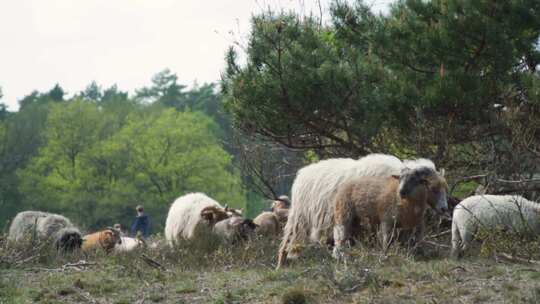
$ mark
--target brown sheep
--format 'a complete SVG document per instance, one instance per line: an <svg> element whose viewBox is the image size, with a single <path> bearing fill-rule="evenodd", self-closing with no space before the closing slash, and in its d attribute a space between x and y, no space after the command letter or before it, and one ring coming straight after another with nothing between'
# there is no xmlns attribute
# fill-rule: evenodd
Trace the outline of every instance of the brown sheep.
<svg viewBox="0 0 540 304"><path fill-rule="evenodd" d="M253 219L253 222L258 226L256 230L257 234L270 237L279 235L281 230L281 225L277 215L273 212L265 211L267 212L263 212Z"/></svg>
<svg viewBox="0 0 540 304"><path fill-rule="evenodd" d="M81 249L87 252L92 250L96 250L103 249L108 253L112 251L117 244L121 244L121 239L120 232L113 228L108 227L107 229L90 234L83 236L83 243Z"/></svg>
<svg viewBox="0 0 540 304"><path fill-rule="evenodd" d="M381 177L361 177L344 184L339 188L335 199L334 216L334 257L338 258L342 256L342 247L344 242L358 236L363 232L373 233L380 226L382 233L383 246L385 250L393 238L395 228L409 232L415 231L415 240L419 241L423 236L424 224L423 216L428 204L429 193L435 187L445 187L445 183L440 182L442 177L432 168L421 167L412 170L408 169L403 170L401 176Z"/></svg>

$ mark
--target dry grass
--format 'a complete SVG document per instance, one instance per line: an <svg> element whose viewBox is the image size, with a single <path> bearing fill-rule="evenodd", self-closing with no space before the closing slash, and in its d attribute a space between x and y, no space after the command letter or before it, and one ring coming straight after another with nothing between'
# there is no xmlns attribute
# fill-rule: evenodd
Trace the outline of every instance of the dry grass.
<svg viewBox="0 0 540 304"><path fill-rule="evenodd" d="M10 244L0 236L0 303L257 303L483 303L504 303L509 302L537 303L540 297L540 265L494 259L490 257L470 257L457 261L446 259L447 248L427 245L422 256L414 256L407 250L393 246L384 257L376 247L355 247L350 252L352 257L347 264L335 264L326 248L308 247L302 257L280 270L274 271L278 241L255 240L234 246L224 244L218 239L210 237L197 242L185 241L172 248L163 245L156 249L147 248L121 255L106 255L102 253L61 255L48 248L29 243ZM448 244L448 240L439 240L439 242Z"/></svg>

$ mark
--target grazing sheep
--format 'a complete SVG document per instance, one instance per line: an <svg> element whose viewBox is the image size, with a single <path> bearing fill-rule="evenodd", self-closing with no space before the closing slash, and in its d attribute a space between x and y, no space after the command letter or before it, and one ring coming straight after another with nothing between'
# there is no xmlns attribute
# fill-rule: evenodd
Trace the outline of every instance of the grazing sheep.
<svg viewBox="0 0 540 304"><path fill-rule="evenodd" d="M17 214L12 222L9 230L8 239L18 241L29 235L33 235L41 240L52 241L57 249L61 249L65 251L72 251L81 247L82 239L80 231L65 217L60 215L37 211L25 211Z"/></svg>
<svg viewBox="0 0 540 304"><path fill-rule="evenodd" d="M98 250L102 249L109 253L115 248L115 246L122 243L122 240L119 231L111 227L107 227L107 229L90 234L83 236L83 243L81 249L84 251Z"/></svg>
<svg viewBox="0 0 540 304"><path fill-rule="evenodd" d="M453 213L452 228L452 247L451 256L457 258L467 249L479 230L484 228L488 231L493 231L497 228L503 228L525 236L537 236L540 232L540 204L528 200L518 195L476 195L465 199L456 206Z"/></svg>
<svg viewBox="0 0 540 304"><path fill-rule="evenodd" d="M253 221L257 226L256 230L257 234L265 236L270 237L278 236L281 230L281 226L278 217L275 212L265 211L267 212L263 212L253 219Z"/></svg>
<svg viewBox="0 0 540 304"><path fill-rule="evenodd" d="M298 254L299 246L309 241L314 242L332 244L333 214L333 205L334 197L340 185L355 178L363 176L376 176L387 177L393 175L399 175L402 169L406 167L413 169L420 167L428 167L435 170L435 165L428 159L408 160L404 162L393 156L381 154L371 154L357 160L341 158L324 160L307 166L299 170L292 186L292 202L278 255L278 268L282 265L287 257L293 257ZM442 177L440 186L435 189L444 189L444 191L430 193L428 203L438 212L444 212L447 208L446 190L447 186L445 181Z"/></svg>
<svg viewBox="0 0 540 304"><path fill-rule="evenodd" d="M394 234L394 230L401 230L409 232L416 231L416 242L422 238L423 230L423 216L427 206L428 192L432 190L431 184L442 185L439 181L441 177L434 169L427 167L418 167L414 169L404 169L400 176L382 177L359 177L340 186L335 197L334 208L334 257L338 258L342 257L342 246L345 241L355 237L365 230L372 230L367 232L375 233L380 225L382 232L383 247L387 248ZM415 229L418 225L420 229Z"/></svg>
<svg viewBox="0 0 540 304"><path fill-rule="evenodd" d="M213 232L220 236L226 240L233 242L235 242L247 239L256 230L257 226L252 220L248 219L244 219L239 216L235 215L223 220L216 223L213 228Z"/></svg>
<svg viewBox="0 0 540 304"><path fill-rule="evenodd" d="M115 244L114 251L118 253L121 252L129 252L134 250L142 246L144 246L144 242L140 239L136 238L128 237L121 236L121 243L119 243Z"/></svg>
<svg viewBox="0 0 540 304"><path fill-rule="evenodd" d="M234 215L241 216L241 211L222 207L219 203L206 195L202 193L191 193L180 197L174 201L169 210L165 227L165 238L170 245L181 238L186 239L191 239L199 232L202 227L212 227L217 223Z"/></svg>

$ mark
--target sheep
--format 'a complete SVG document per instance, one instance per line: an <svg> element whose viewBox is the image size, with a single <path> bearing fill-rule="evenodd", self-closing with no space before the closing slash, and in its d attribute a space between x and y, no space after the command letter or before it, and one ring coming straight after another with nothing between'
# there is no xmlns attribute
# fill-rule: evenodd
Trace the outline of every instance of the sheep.
<svg viewBox="0 0 540 304"><path fill-rule="evenodd" d="M241 216L235 215L220 221L215 224L213 228L213 232L217 235L228 241L235 242L244 240L250 237L251 234L256 230L257 226L252 220L248 219L243 219Z"/></svg>
<svg viewBox="0 0 540 304"><path fill-rule="evenodd" d="M212 228L217 223L234 215L241 216L241 211L231 209L222 207L219 203L206 195L202 193L191 193L180 197L174 201L169 210L165 227L165 237L169 245L172 245L181 238L184 239L192 239L204 226Z"/></svg>
<svg viewBox="0 0 540 304"><path fill-rule="evenodd" d="M477 235L478 229L485 229L490 232L496 228L504 228L524 236L537 236L540 232L540 204L528 200L518 195L476 195L467 198L460 202L455 208L453 212L452 229L452 241L451 257L455 258L459 258L464 251L468 249L472 241Z"/></svg>
<svg viewBox="0 0 540 304"><path fill-rule="evenodd" d="M257 234L264 236L270 237L279 235L281 228L280 221L278 217L275 212L265 211L267 212L263 212L253 219L253 221L257 226L256 230Z"/></svg>
<svg viewBox="0 0 540 304"><path fill-rule="evenodd" d="M271 209L281 225L285 225L287 221L288 215L289 214L290 202L289 198L285 195L281 195L278 199L273 202Z"/></svg>
<svg viewBox="0 0 540 304"><path fill-rule="evenodd" d="M427 202L429 193L433 189L431 185L444 186L440 181L441 177L433 168L425 167L418 167L414 169L403 169L400 176L380 177L360 177L345 183L340 186L334 200L334 226L333 231L335 244L333 254L338 259L343 256L342 249L343 243L351 238L359 235L362 230L371 230L371 234L376 232L378 227L381 226L383 248L387 248L395 229L416 233L415 241L422 239L423 229L414 229L418 226L424 226L423 217L424 213L428 206Z"/></svg>
<svg viewBox="0 0 540 304"><path fill-rule="evenodd" d="M144 246L144 242L140 239L136 238L121 236L121 242L116 244L115 243L114 251L118 253L123 252L129 252L134 250L142 246Z"/></svg>
<svg viewBox="0 0 540 304"><path fill-rule="evenodd" d="M82 238L79 229L74 226L69 219L63 216L56 214L37 211L25 211L17 214L10 225L8 239L18 241L30 234L35 235L39 240L46 241L52 241L55 247L64 251L72 251L80 248L82 243Z"/></svg>
<svg viewBox="0 0 540 304"><path fill-rule="evenodd" d="M287 257L295 257L298 253L300 245L309 241L319 243L332 244L333 212L333 201L339 185L357 177L366 176L380 176L387 177L393 175L399 175L403 168L408 167L412 169L420 167L428 167L435 170L435 165L430 160L424 159L400 161L396 156L380 154L371 154L356 160L345 158L328 159L307 166L299 170L292 186L292 201L278 254L278 268L282 265ZM447 186L445 180L441 179L443 191L430 193L429 203L431 207L439 213L444 212L447 208L446 190Z"/></svg>
<svg viewBox="0 0 540 304"><path fill-rule="evenodd" d="M109 253L114 249L117 244L121 244L122 240L119 231L111 227L107 227L107 229L89 234L84 236L82 245L81 249L86 252L94 250L98 250L102 249L106 252Z"/></svg>

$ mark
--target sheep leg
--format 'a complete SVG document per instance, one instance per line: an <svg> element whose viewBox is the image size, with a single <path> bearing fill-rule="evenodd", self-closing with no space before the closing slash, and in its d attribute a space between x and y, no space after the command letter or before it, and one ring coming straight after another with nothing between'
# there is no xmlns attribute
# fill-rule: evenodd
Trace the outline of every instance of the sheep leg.
<svg viewBox="0 0 540 304"><path fill-rule="evenodd" d="M450 257L454 259L458 259L460 256L461 237L460 236L459 230L456 225L452 225L452 239L451 241L452 245Z"/></svg>
<svg viewBox="0 0 540 304"><path fill-rule="evenodd" d="M381 222L382 243L384 252L386 255L386 253L393 238L393 237L395 230L395 221L389 221L385 220Z"/></svg>
<svg viewBox="0 0 540 304"><path fill-rule="evenodd" d="M422 254L423 252L422 248L418 247L421 243L423 240L425 229L425 225L424 221L422 221L413 229L412 233L408 233L407 235L408 235L406 243L407 248L412 248L414 253L417 254Z"/></svg>
<svg viewBox="0 0 540 304"><path fill-rule="evenodd" d="M287 258L287 252L290 241L291 233L286 231L285 235L284 236L278 252L278 258L277 263L276 270L280 268L283 264L284 265Z"/></svg>
<svg viewBox="0 0 540 304"><path fill-rule="evenodd" d="M350 232L354 217L355 211L354 204L351 200L347 199L340 199L338 198L334 206L334 222L333 235L334 241L333 256L337 261L342 260L346 257L343 251L343 246L346 241L350 238Z"/></svg>

